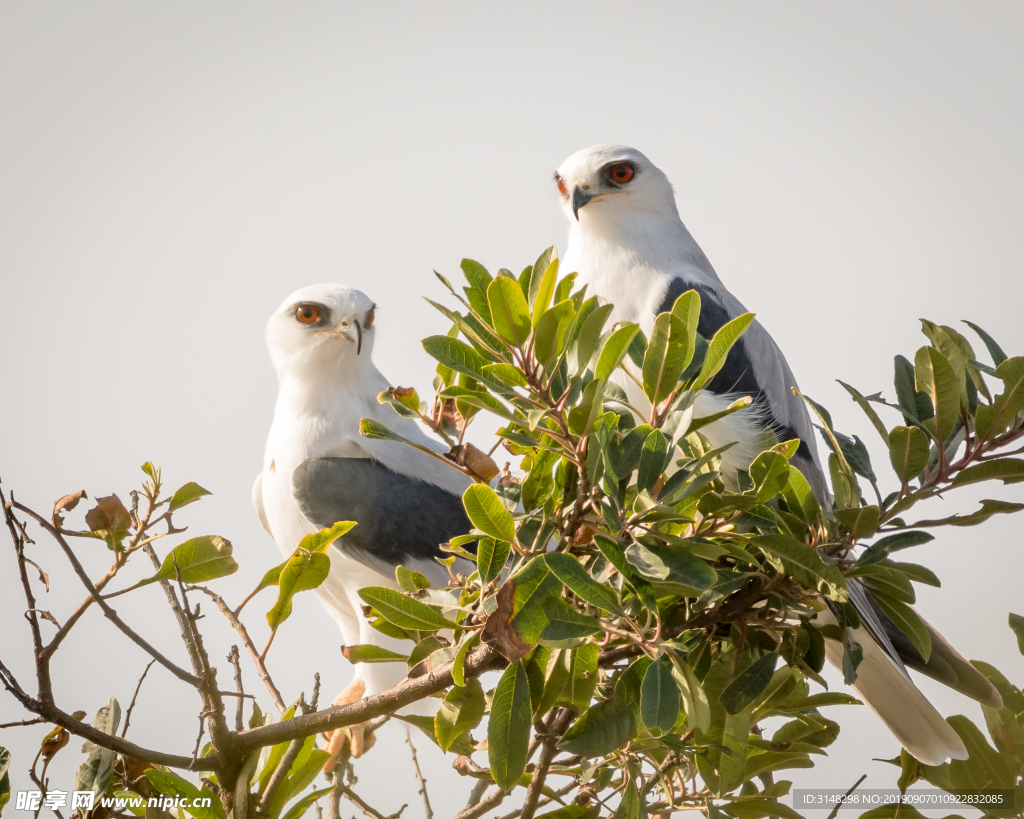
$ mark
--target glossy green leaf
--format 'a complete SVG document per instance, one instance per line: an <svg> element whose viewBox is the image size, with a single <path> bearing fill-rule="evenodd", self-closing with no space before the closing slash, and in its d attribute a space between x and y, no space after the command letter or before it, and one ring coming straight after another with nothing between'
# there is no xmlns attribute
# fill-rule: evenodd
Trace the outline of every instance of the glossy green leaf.
<svg viewBox="0 0 1024 819"><path fill-rule="evenodd" d="M630 345L639 332L639 325L627 324L612 332L601 350L594 372L596 380L609 378L622 361Z"/></svg>
<svg viewBox="0 0 1024 819"><path fill-rule="evenodd" d="M682 322L670 313L663 313L657 316L643 361L642 378L645 394L654 405L664 400L675 388L680 375L688 362L688 355L692 356L692 348L688 349L685 341L686 329Z"/></svg>
<svg viewBox="0 0 1024 819"><path fill-rule="evenodd" d="M546 368L551 367L551 359L563 353L566 335L575 316L573 303L569 300L565 300L555 305L545 313L536 327L534 345L534 356L539 363Z"/></svg>
<svg viewBox="0 0 1024 819"><path fill-rule="evenodd" d="M836 566L825 564L816 550L786 535L762 535L754 538L755 544L765 553L780 559L786 570L798 578L810 582L833 599L841 601L847 600L848 596L842 576Z"/></svg>
<svg viewBox="0 0 1024 819"><path fill-rule="evenodd" d="M659 429L654 429L649 433L641 448L637 477L637 486L639 490L651 492L666 468L669 457L668 441L663 433Z"/></svg>
<svg viewBox="0 0 1024 819"><path fill-rule="evenodd" d="M488 536L499 540L511 542L515 539L515 526L512 516L505 508L497 494L486 484L472 484L463 494L463 503L468 516L474 527Z"/></svg>
<svg viewBox="0 0 1024 819"><path fill-rule="evenodd" d="M596 307L589 313L583 323L576 341L575 356L576 362L575 371L582 371L587 368L596 350L602 335L604 327L614 308L612 304L605 304Z"/></svg>
<svg viewBox="0 0 1024 819"><path fill-rule="evenodd" d="M729 715L735 715L747 708L765 690L772 679L779 656L773 652L757 660L740 673L723 691L719 699Z"/></svg>
<svg viewBox="0 0 1024 819"><path fill-rule="evenodd" d="M701 370L695 382L697 388L705 386L721 369L724 365L729 352L735 344L746 331L754 320L754 313L746 313L728 322L719 329L711 340L706 352Z"/></svg>
<svg viewBox="0 0 1024 819"><path fill-rule="evenodd" d="M617 596L610 586L595 582L576 557L558 552L550 552L545 557L545 561L553 574L578 597L604 611L621 614L623 612Z"/></svg>
<svg viewBox="0 0 1024 819"><path fill-rule="evenodd" d="M637 728L636 720L628 702L617 695L592 706L571 726L559 743L560 748L570 753L588 757L598 757L618 750L635 736Z"/></svg>
<svg viewBox="0 0 1024 819"><path fill-rule="evenodd" d="M934 407L936 428L939 440L944 441L952 432L958 418L960 409L959 388L956 375L948 360L936 349L930 346L919 348L915 358L915 388L929 397Z"/></svg>
<svg viewBox="0 0 1024 819"><path fill-rule="evenodd" d="M883 611L910 640L920 653L926 663L931 655L931 640L926 628L917 614L905 603L891 598L884 594L876 594L872 596Z"/></svg>
<svg viewBox="0 0 1024 819"><path fill-rule="evenodd" d="M558 258L553 258L537 281L537 287L533 286L534 282L531 278L530 306L533 312L533 327L537 328L550 305L555 291L559 266Z"/></svg>
<svg viewBox="0 0 1024 819"><path fill-rule="evenodd" d="M663 733L670 733L678 718L681 706L681 695L673 676L671 663L664 658L650 664L646 670L641 688L640 714L642 722L650 729L656 729Z"/></svg>
<svg viewBox="0 0 1024 819"><path fill-rule="evenodd" d="M1011 458L1001 458L970 466L956 475L951 484L957 486L989 480L1001 480L1004 485L1018 483L1024 480L1024 460Z"/></svg>
<svg viewBox="0 0 1024 819"><path fill-rule="evenodd" d="M521 661L507 667L496 688L493 696L488 727L488 758L492 776L500 789L510 791L519 781L526 766L532 715L529 683L526 670Z"/></svg>
<svg viewBox="0 0 1024 819"><path fill-rule="evenodd" d="M293 598L296 593L317 588L328 576L330 569L330 558L325 554L299 548L285 564L278 581L278 596L273 606L266 616L270 628L275 629L290 616L293 606Z"/></svg>
<svg viewBox="0 0 1024 819"><path fill-rule="evenodd" d="M1002 433L1011 427L1017 416L1024 408L1024 357L1014 357L1005 360L997 366L996 373L1003 383L1003 392L995 397L991 406L983 405L978 407L976 415L976 424L979 437L986 439Z"/></svg>
<svg viewBox="0 0 1024 819"><path fill-rule="evenodd" d="M459 736L475 728L481 722L486 709L484 693L478 678L469 678L464 687L455 686L449 691L435 716L434 727L436 739L442 750L447 752Z"/></svg>
<svg viewBox="0 0 1024 819"><path fill-rule="evenodd" d="M175 492L170 501L168 507L168 512L173 512L203 497L212 494L196 482L189 482L182 486Z"/></svg>
<svg viewBox="0 0 1024 819"><path fill-rule="evenodd" d="M342 650L343 654L348 661L354 664L363 663L406 662L409 657L372 644L361 644L363 645L344 646Z"/></svg>
<svg viewBox="0 0 1024 819"><path fill-rule="evenodd" d="M415 600L396 590L384 587L369 587L359 590L359 595L366 603L374 608L387 620L400 628L419 631L435 631L442 628L450 628L453 624L444 618L436 608Z"/></svg>
<svg viewBox="0 0 1024 819"><path fill-rule="evenodd" d="M530 334L531 322L528 305L521 289L515 281L504 277L497 277L488 286L487 293L493 326L500 338L514 347L523 348Z"/></svg>
<svg viewBox="0 0 1024 819"><path fill-rule="evenodd" d="M478 544L477 553L477 562L481 584L485 585L497 579L507 563L511 548L509 541L490 538L482 538Z"/></svg>
<svg viewBox="0 0 1024 819"><path fill-rule="evenodd" d="M928 459L930 443L927 435L920 429L916 427L897 426L889 434L890 460L894 470L901 483L905 484L917 477L925 467Z"/></svg>

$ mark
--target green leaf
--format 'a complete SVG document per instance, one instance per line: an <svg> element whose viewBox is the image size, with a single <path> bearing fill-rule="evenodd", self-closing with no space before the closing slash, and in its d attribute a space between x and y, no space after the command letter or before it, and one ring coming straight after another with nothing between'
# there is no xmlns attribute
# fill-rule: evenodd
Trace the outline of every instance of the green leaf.
<svg viewBox="0 0 1024 819"><path fill-rule="evenodd" d="M1007 514L1016 512L1024 509L1024 504L1015 503L989 499L983 499L981 503L981 509L969 515L956 514L946 518L925 520L919 521L913 524L914 527L933 527L946 525L961 526L977 525L986 521L995 514Z"/></svg>
<svg viewBox="0 0 1024 819"><path fill-rule="evenodd" d="M75 780L75 790L84 791L95 791L101 795L106 793L114 774L113 767L117 754L87 740L81 749L88 754L86 761L77 769ZM120 721L121 711L117 698L110 697L107 705L98 710L92 722L92 727L110 736L115 736Z"/></svg>
<svg viewBox="0 0 1024 819"><path fill-rule="evenodd" d="M558 356L563 352L566 334L575 316L574 307L572 300L564 300L554 306L543 315L535 330L534 355L537 361L546 368L550 368L552 358Z"/></svg>
<svg viewBox="0 0 1024 819"><path fill-rule="evenodd" d="M1020 615L1012 613L1009 614L1009 624L1016 637L1020 653L1024 656L1024 618Z"/></svg>
<svg viewBox="0 0 1024 819"><path fill-rule="evenodd" d="M978 407L976 415L977 434L980 438L987 439L999 434L1010 428L1017 416L1024 407L1024 357L1013 357L1005 360L996 367L996 374L1003 381L1004 391L995 397L991 406L983 405Z"/></svg>
<svg viewBox="0 0 1024 819"><path fill-rule="evenodd" d="M853 387L840 380L838 383L844 387L868 418L887 446L890 444L888 431L875 410L871 405L868 399Z"/></svg>
<svg viewBox="0 0 1024 819"><path fill-rule="evenodd" d="M693 355L701 310L701 299L699 293L695 290L689 290L678 297L672 308L671 313L682 325L685 331L684 340L689 351L687 355L687 363L684 367L688 366Z"/></svg>
<svg viewBox="0 0 1024 819"><path fill-rule="evenodd" d="M600 805L587 806L575 804L570 804L539 815L538 814L537 819L599 819L600 811Z"/></svg>
<svg viewBox="0 0 1024 819"><path fill-rule="evenodd" d="M989 334L980 327L969 321L964 321L967 325L971 327L984 343L993 361L993 365L997 367L1007 359L1006 355L998 344Z"/></svg>
<svg viewBox="0 0 1024 819"><path fill-rule="evenodd" d="M673 677L671 663L664 658L650 664L646 670L641 688L641 697L640 712L642 722L650 729L656 729L663 733L670 733L678 718L681 705L680 691Z"/></svg>
<svg viewBox="0 0 1024 819"><path fill-rule="evenodd" d="M509 541L490 538L482 538L478 544L477 555L477 561L481 585L486 585L498 578L507 563L511 548Z"/></svg>
<svg viewBox="0 0 1024 819"><path fill-rule="evenodd" d="M570 432L576 435L586 435L592 432L596 423L602 412L603 402L603 393L605 381L596 377L584 390L582 397L578 405L570 410L568 420Z"/></svg>
<svg viewBox="0 0 1024 819"><path fill-rule="evenodd" d="M576 558L568 554L557 552L550 552L544 558L548 567L555 576L579 598L604 611L619 614L624 613L617 596L610 586L601 584L594 580Z"/></svg>
<svg viewBox="0 0 1024 819"><path fill-rule="evenodd" d="M618 750L635 736L637 728L636 720L628 702L616 694L611 698L598 703L591 707L572 725L557 746L570 753L588 757L598 757Z"/></svg>
<svg viewBox="0 0 1024 819"><path fill-rule="evenodd" d="M530 306L533 311L533 327L537 328L550 305L554 294L559 266L559 260L555 257L546 267L542 275L537 280L537 285L534 289L534 280L531 278Z"/></svg>
<svg viewBox="0 0 1024 819"><path fill-rule="evenodd" d="M638 490L652 492L655 485L664 472L669 457L668 442L664 434L659 429L653 429L645 440L641 449L637 479Z"/></svg>
<svg viewBox="0 0 1024 819"><path fill-rule="evenodd" d="M398 661L405 662L409 659L408 655L403 655L373 644L342 646L342 653L349 662L354 664L361 663L373 663L394 662Z"/></svg>
<svg viewBox="0 0 1024 819"><path fill-rule="evenodd" d="M520 661L507 667L496 688L493 696L488 727L488 757L492 776L499 788L508 792L518 783L525 769L531 728L531 705L529 683L525 667Z"/></svg>
<svg viewBox="0 0 1024 819"><path fill-rule="evenodd" d="M196 819L224 819L225 813L219 798L205 787L200 790L191 782L172 771L163 771L156 768L150 768L145 771L145 775L157 792L165 796L178 797L188 797L189 804L194 804L195 800L209 797L211 801L210 807L204 808L196 808L190 807L185 809ZM98 794L102 795L105 791L99 789Z"/></svg>
<svg viewBox="0 0 1024 819"><path fill-rule="evenodd" d="M520 284L527 284L523 291L531 305L536 302L543 282L543 276L557 258L557 251L554 246L550 246L541 253L533 266L525 269L520 279Z"/></svg>
<svg viewBox="0 0 1024 819"><path fill-rule="evenodd" d="M612 819L640 819L641 801L639 793L634 780L629 778L623 791L621 800L613 815Z"/></svg>
<svg viewBox="0 0 1024 819"><path fill-rule="evenodd" d="M735 715L747 708L767 687L773 676L779 655L774 652L762 657L753 663L736 677L722 692L720 699L728 714Z"/></svg>
<svg viewBox="0 0 1024 819"><path fill-rule="evenodd" d="M300 819L313 804L317 800L333 791L334 786L312 791L294 804L281 819Z"/></svg>
<svg viewBox="0 0 1024 819"><path fill-rule="evenodd" d="M591 311L584 321L577 340L575 350L576 364L575 371L580 372L587 368L601 338L604 326L614 309L614 305L605 304L597 307Z"/></svg>
<svg viewBox="0 0 1024 819"><path fill-rule="evenodd" d="M918 391L915 385L915 372L914 365L902 355L897 355L894 360L895 373L894 378L894 385L898 403L907 419L919 423L934 417L934 409L930 398L925 394Z"/></svg>
<svg viewBox="0 0 1024 819"><path fill-rule="evenodd" d="M753 313L745 313L722 326L714 335L707 349L701 370L695 382L695 388L702 388L721 370L732 347L745 332L753 321L755 317Z"/></svg>
<svg viewBox="0 0 1024 819"><path fill-rule="evenodd" d="M515 281L504 277L498 277L489 284L487 290L488 301L494 328L501 339L512 346L522 348L528 339L531 329L531 323L528 305L521 289Z"/></svg>
<svg viewBox="0 0 1024 819"><path fill-rule="evenodd" d="M597 364L594 370L595 380L607 379L617 369L630 345L639 332L639 326L634 324L626 324L613 332L606 341L599 355Z"/></svg>
<svg viewBox="0 0 1024 819"><path fill-rule="evenodd" d="M484 266L477 262L468 258L463 259L460 266L469 285L465 290L470 305L486 322L490 323L491 319L487 298L487 288L492 278Z"/></svg>
<svg viewBox="0 0 1024 819"><path fill-rule="evenodd" d="M869 547L861 556L858 562L862 564L876 562L886 559L890 553L904 549L924 544L934 540L934 536L925 532L911 531L905 531L884 537Z"/></svg>
<svg viewBox="0 0 1024 819"><path fill-rule="evenodd" d="M770 451L765 451L758 455L750 466L748 472L754 484L754 494L758 503L765 503L773 498L783 490L788 483L790 467L787 458L779 453Z"/></svg>
<svg viewBox="0 0 1024 819"><path fill-rule="evenodd" d="M939 442L944 442L952 432L958 418L960 409L959 388L956 375L948 360L935 348L928 346L919 349L915 357L915 388L929 397L934 407L936 428Z"/></svg>
<svg viewBox="0 0 1024 819"><path fill-rule="evenodd" d="M422 344L426 352L446 367L475 379L495 389L499 392L507 392L508 388L500 381L493 378L484 370L488 363L473 349L461 341L447 336L432 336L423 340Z"/></svg>
<svg viewBox="0 0 1024 819"><path fill-rule="evenodd" d="M474 527L488 536L500 540L510 542L515 540L515 527L513 517L505 508L497 494L488 486L483 484L472 484L463 494L463 503L468 516Z"/></svg>
<svg viewBox="0 0 1024 819"><path fill-rule="evenodd" d="M168 511L172 512L199 499L204 496L212 494L197 483L193 482L189 482L182 486L175 492L170 501L168 507Z"/></svg>
<svg viewBox="0 0 1024 819"><path fill-rule="evenodd" d="M482 372L494 379L510 387L524 387L528 384L526 377L518 368L511 364L501 363L495 364L487 364L482 367Z"/></svg>
<svg viewBox="0 0 1024 819"><path fill-rule="evenodd" d="M438 609L413 599L395 590L384 587L368 587L358 591L361 598L380 613L382 617L400 628L419 631L435 631L439 629L452 627L453 623L445 619Z"/></svg>
<svg viewBox="0 0 1024 819"><path fill-rule="evenodd" d="M312 552L324 553L329 546L357 525L355 521L338 521L333 526L323 528L317 532L306 535L300 542L299 547Z"/></svg>
<svg viewBox="0 0 1024 819"><path fill-rule="evenodd" d="M584 711L588 706L594 694L598 678L597 664L599 657L599 647L593 643L589 643L576 649L569 650L563 653L567 667L567 678L563 688L558 695L557 702L570 706L579 711Z"/></svg>
<svg viewBox="0 0 1024 819"><path fill-rule="evenodd" d="M453 681L456 686L465 686L465 659L469 650L479 637L475 633L463 638L457 649L453 660L452 673Z"/></svg>
<svg viewBox="0 0 1024 819"><path fill-rule="evenodd" d="M931 651L931 640L926 628L918 615L905 603L891 598L884 594L872 594L874 599L886 614L910 640L920 653L926 663L930 657Z"/></svg>
<svg viewBox="0 0 1024 819"><path fill-rule="evenodd" d="M685 342L686 329L682 322L670 313L663 313L657 316L643 361L642 376L645 393L652 404L657 404L664 400L676 387L680 375L688 362L687 353L692 357L693 348L688 349Z"/></svg>
<svg viewBox="0 0 1024 819"><path fill-rule="evenodd" d="M880 511L878 506L871 505L837 510L836 517L841 526L858 540L871 537L876 533L879 524Z"/></svg>
<svg viewBox="0 0 1024 819"><path fill-rule="evenodd" d="M989 480L1001 480L1004 485L1018 483L1024 480L1024 460L1011 458L1002 458L981 463L968 467L956 475L951 484L957 486Z"/></svg>
<svg viewBox="0 0 1024 819"><path fill-rule="evenodd" d="M894 470L901 483L905 484L919 475L927 463L930 444L928 437L922 430L916 427L896 426L889 435L890 460Z"/></svg>
<svg viewBox="0 0 1024 819"><path fill-rule="evenodd" d="M825 564L816 550L787 535L762 535L753 538L755 544L765 553L780 559L787 572L800 579L813 585L833 599L842 602L849 598L842 575L837 566Z"/></svg>
<svg viewBox="0 0 1024 819"><path fill-rule="evenodd" d="M422 574L418 572L410 570L403 566L399 565L395 570L396 580L399 586L405 591L415 593L422 589L429 588L430 584L429 580Z"/></svg>
<svg viewBox="0 0 1024 819"><path fill-rule="evenodd" d="M280 576L278 584L278 596L273 607L267 613L267 621L271 628L275 629L289 617L292 611L293 598L296 593L317 588L327 577L330 571L330 558L325 554L318 552L311 552L300 547L286 562Z"/></svg>
<svg viewBox="0 0 1024 819"><path fill-rule="evenodd" d="M156 574L122 590L105 596L110 598L162 580L176 581L179 572L183 583L202 583L232 574L238 569L238 565L232 556L232 546L230 542L218 536L200 536L186 541L173 549L165 558Z"/></svg>
<svg viewBox="0 0 1024 819"><path fill-rule="evenodd" d="M915 602L916 596L909 579L902 573L883 563L872 563L874 564L858 565L848 572L847 576L861 577L867 580L872 589L893 599L904 603L911 604Z"/></svg>
<svg viewBox="0 0 1024 819"><path fill-rule="evenodd" d="M483 718L486 708L484 693L478 678L470 678L464 687L455 686L449 691L435 717L434 724L435 737L442 750L447 752L459 736L477 727Z"/></svg>
<svg viewBox="0 0 1024 819"><path fill-rule="evenodd" d="M546 609L547 623L544 627L539 639L546 645L557 647L575 647L585 638L600 633L602 629L601 623L594 617L580 613L558 598L549 599Z"/></svg>
<svg viewBox="0 0 1024 819"><path fill-rule="evenodd" d="M687 664L673 653L669 655L673 666L673 676L682 696L687 717L687 723L689 727L705 732L709 730L711 723L711 710L708 698L702 687L700 682Z"/></svg>

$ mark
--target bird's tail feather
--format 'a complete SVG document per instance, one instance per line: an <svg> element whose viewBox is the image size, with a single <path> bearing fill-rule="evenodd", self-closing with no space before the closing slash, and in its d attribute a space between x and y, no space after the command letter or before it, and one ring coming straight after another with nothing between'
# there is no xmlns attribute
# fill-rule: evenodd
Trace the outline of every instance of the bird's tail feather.
<svg viewBox="0 0 1024 819"><path fill-rule="evenodd" d="M853 634L863 651L863 659L857 668L857 679L852 686L908 752L925 765L933 766L940 765L948 759L968 759L968 752L960 737L911 680L904 670L898 667L877 642L864 629L856 629ZM843 647L838 641L826 640L826 656L837 669L843 669ZM824 620L830 618L831 614L826 611Z"/></svg>

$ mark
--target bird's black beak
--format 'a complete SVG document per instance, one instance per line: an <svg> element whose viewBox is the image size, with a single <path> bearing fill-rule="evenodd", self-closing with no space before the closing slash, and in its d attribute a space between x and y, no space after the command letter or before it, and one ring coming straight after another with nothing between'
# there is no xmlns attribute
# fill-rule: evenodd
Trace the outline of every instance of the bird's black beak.
<svg viewBox="0 0 1024 819"><path fill-rule="evenodd" d="M572 206L574 215L578 222L579 219L578 212L580 208L584 207L593 197L594 195L583 191L579 186L574 186L572 194Z"/></svg>
<svg viewBox="0 0 1024 819"><path fill-rule="evenodd" d="M357 355L361 354L362 338L362 330L360 322L354 318L353 323L355 326L357 333Z"/></svg>

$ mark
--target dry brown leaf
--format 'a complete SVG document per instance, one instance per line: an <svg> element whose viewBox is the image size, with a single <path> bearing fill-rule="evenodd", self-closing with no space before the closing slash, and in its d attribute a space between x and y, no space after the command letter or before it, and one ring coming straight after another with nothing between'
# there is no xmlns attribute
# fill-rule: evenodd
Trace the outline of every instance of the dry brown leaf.
<svg viewBox="0 0 1024 819"><path fill-rule="evenodd" d="M482 642L493 645L510 663L515 663L527 654L534 647L521 639L510 623L513 616L513 606L516 585L512 580L508 580L500 587L496 597L497 607L488 617L481 635Z"/></svg>
<svg viewBox="0 0 1024 819"><path fill-rule="evenodd" d="M63 524L63 520L62 513L73 510L83 498L88 498L84 489L80 491L66 495L55 502L52 517L52 522L56 528L61 528Z"/></svg>
<svg viewBox="0 0 1024 819"><path fill-rule="evenodd" d="M491 457L470 443L455 445L446 455L447 458L464 467L483 481L488 482L499 474L499 468Z"/></svg>

